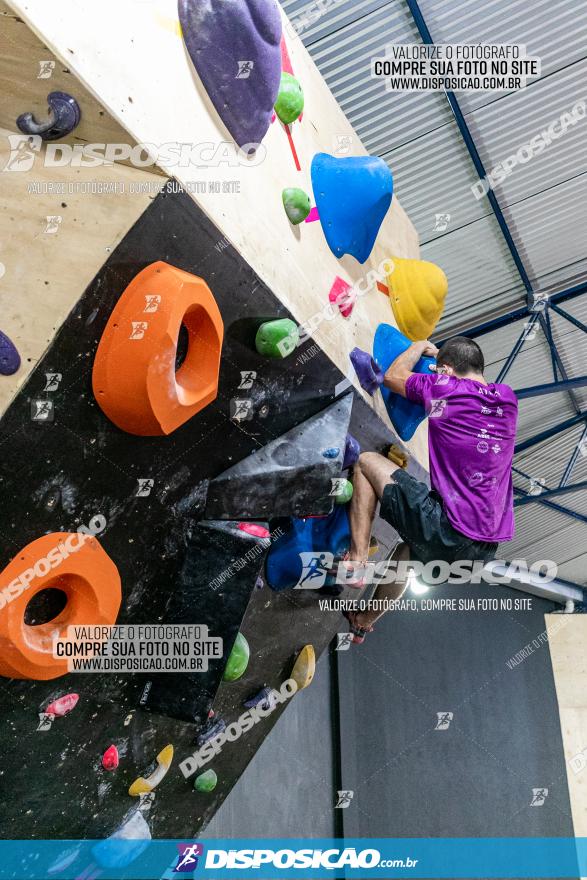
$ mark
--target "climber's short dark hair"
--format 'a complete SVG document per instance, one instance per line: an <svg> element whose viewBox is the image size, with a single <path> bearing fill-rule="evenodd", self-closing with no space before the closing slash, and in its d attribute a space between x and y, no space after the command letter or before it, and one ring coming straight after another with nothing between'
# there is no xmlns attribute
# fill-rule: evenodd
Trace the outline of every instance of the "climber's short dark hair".
<svg viewBox="0 0 587 880"><path fill-rule="evenodd" d="M437 366L451 366L456 374L461 376L471 373L483 374L485 365L482 350L475 341L464 336L454 336L446 341L440 348L437 358Z"/></svg>

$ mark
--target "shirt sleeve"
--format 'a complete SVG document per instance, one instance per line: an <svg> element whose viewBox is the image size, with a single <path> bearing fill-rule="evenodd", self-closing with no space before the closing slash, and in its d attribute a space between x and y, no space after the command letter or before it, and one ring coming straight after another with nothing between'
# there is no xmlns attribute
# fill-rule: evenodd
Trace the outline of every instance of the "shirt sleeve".
<svg viewBox="0 0 587 880"><path fill-rule="evenodd" d="M422 405L427 411L430 407L430 401L435 398L442 396L438 393L434 393L438 378L436 374L416 373L412 373L406 381L405 387L407 399L413 402Z"/></svg>

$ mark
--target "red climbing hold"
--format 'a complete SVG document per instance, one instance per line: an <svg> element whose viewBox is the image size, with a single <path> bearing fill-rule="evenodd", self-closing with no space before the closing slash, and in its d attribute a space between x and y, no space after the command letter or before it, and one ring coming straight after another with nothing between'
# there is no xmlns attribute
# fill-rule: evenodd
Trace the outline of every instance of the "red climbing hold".
<svg viewBox="0 0 587 880"><path fill-rule="evenodd" d="M253 536L261 538L270 538L270 533L268 529L262 526L253 523L241 522L238 525L239 530L243 531Z"/></svg>
<svg viewBox="0 0 587 880"><path fill-rule="evenodd" d="M54 701L44 710L46 715L52 715L58 717L62 717L66 715L74 709L79 699L79 694L75 693L70 693L59 698Z"/></svg>
<svg viewBox="0 0 587 880"><path fill-rule="evenodd" d="M356 292L354 288L343 279L336 275L329 294L329 301L338 306L340 312L343 317L349 317L352 312L356 299Z"/></svg>
<svg viewBox="0 0 587 880"><path fill-rule="evenodd" d="M119 755L117 747L113 744L104 753L102 759L102 765L105 770L110 771L116 769L119 764Z"/></svg>

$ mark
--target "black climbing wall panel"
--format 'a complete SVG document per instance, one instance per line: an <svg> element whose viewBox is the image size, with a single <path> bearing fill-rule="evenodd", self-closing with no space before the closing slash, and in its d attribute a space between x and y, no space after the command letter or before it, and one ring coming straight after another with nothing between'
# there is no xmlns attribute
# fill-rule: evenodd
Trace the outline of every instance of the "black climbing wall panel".
<svg viewBox="0 0 587 880"><path fill-rule="evenodd" d="M260 322L289 314L189 197L179 193L161 193L122 241L80 299L28 381L2 419L2 460L0 464L0 503L3 513L0 567L4 567L21 548L45 532L72 531L101 513L108 523L99 540L118 567L124 588L119 623L152 623L171 618L185 586L185 576L202 548L198 522L202 519L208 481L333 403L343 376L321 351L303 359L311 339L284 361L263 360L254 349L254 336ZM102 674L64 677L50 682L0 680L3 721L0 740L4 753L11 756L10 796L0 800L0 827L5 837L92 837L112 833L134 804L126 790L168 742L175 746L175 764L157 791L147 817L154 837L192 836L214 813L279 715L278 711L219 759L217 769L220 781L214 795L197 796L178 770L178 763L195 749L196 723L174 718L184 694L180 685L169 697L167 714L138 708L147 676ZM92 399L91 372L96 347L115 302L132 278L145 266L159 259L203 277L215 295L226 327L218 399L168 437L146 438L127 435L110 423ZM241 551L227 541L213 563L203 557L191 623L209 623L212 634L224 637L226 654L237 632L249 595L254 591L242 627L252 647L249 668L241 681L218 688L223 664L216 663L196 693L189 682L189 715L202 719L212 704L229 722L240 714L242 700L264 684L277 685L288 675L294 657L305 643L313 642L319 655L342 624L339 614L319 612L314 593L277 595L253 589L258 572L253 566L231 584L230 597L206 589L204 567L232 561ZM375 435L381 444L396 439L356 395L350 430L368 448ZM50 731L37 732L38 713L53 698L74 690L81 699L70 716L55 721ZM110 775L100 769L101 754L113 742L121 752L120 768ZM51 400L53 418L43 423L31 419L32 400ZM234 421L234 399L250 399L250 419ZM163 708L161 683L154 685L151 709ZM47 391L47 373L62 374L56 391ZM139 480L153 480L150 495L137 495Z"/></svg>

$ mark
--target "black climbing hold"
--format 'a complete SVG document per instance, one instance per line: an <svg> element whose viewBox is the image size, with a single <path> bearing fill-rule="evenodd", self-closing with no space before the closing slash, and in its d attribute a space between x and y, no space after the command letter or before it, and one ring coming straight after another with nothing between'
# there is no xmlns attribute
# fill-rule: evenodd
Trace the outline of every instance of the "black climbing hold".
<svg viewBox="0 0 587 880"><path fill-rule="evenodd" d="M154 674L143 691L141 706L146 710L197 723L205 723L216 692L220 684L232 646L235 641L269 543L236 528L234 523L207 523L196 526L189 537L184 564L170 591L172 595L162 623L193 624L195 614L197 623L208 626L208 636L223 638L224 653L221 657L208 657L208 670ZM238 569L232 567L235 559L243 560ZM249 553L252 548L260 552ZM215 525L228 527L218 529Z"/></svg>
<svg viewBox="0 0 587 880"><path fill-rule="evenodd" d="M268 517L290 516L327 515L332 509L332 479L340 476L346 435L349 423L353 398L352 394L348 394L325 410L307 420L226 471L210 483L205 514L209 519L264 519ZM326 459L321 452L326 448L338 449L336 457Z"/></svg>

